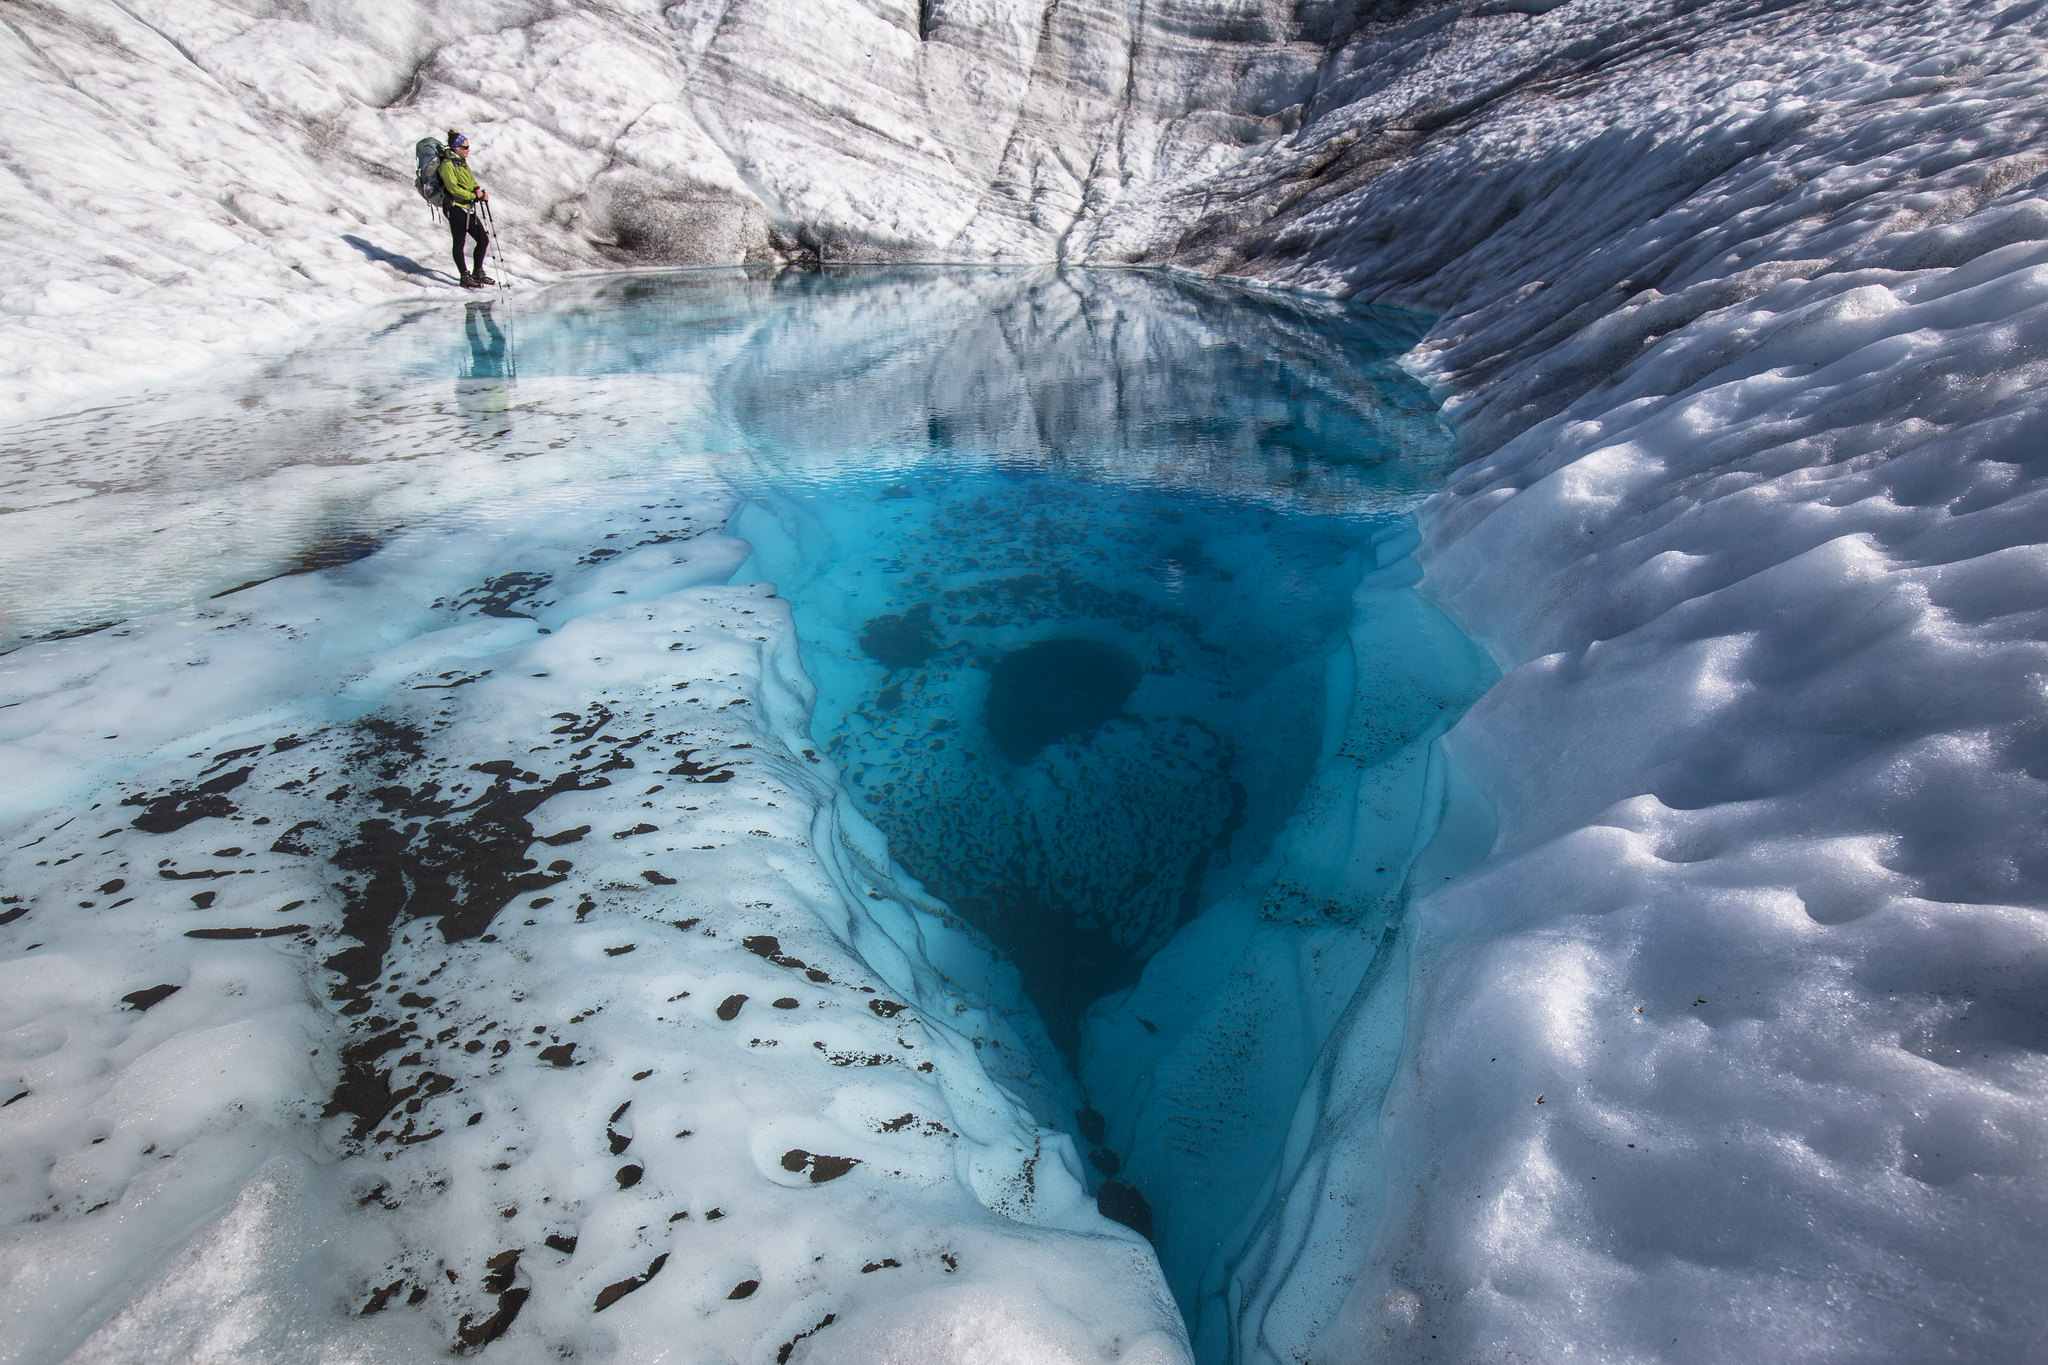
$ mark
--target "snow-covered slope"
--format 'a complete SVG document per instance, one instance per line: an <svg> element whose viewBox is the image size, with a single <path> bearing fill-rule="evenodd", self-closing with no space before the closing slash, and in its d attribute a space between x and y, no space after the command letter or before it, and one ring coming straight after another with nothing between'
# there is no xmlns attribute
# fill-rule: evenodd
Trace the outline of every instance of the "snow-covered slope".
<svg viewBox="0 0 2048 1365"><path fill-rule="evenodd" d="M1369 993L1338 1017L1263 1203L1227 1240L1204 1278L1243 1360L2035 1359L2048 1349L2037 1266L2048 1219L2047 851L2041 835L2048 516L2040 489L2048 252L2048 6L2019 3L1658 3L1648 0L1313 7L748 4L630 8L116 6L11 7L4 45L6 412L66 401L110 381L188 369L220 346L419 284L444 250L400 170L412 138L452 122L476 131L521 271L780 252L1085 258L1170 264L1351 293L1442 314L1413 362L1442 392L1473 463L1425 510L1424 589L1491 649L1505 677L1447 741L1501 822L1492 857L1413 909L1408 1014ZM288 1173L250 1187L248 1219L290 1195ZM89 1143L60 1156L89 1175Z"/></svg>
<svg viewBox="0 0 2048 1365"><path fill-rule="evenodd" d="M2048 407L2038 385L2048 341L2048 31L2038 5L1651 6L1579 2L1539 15L1433 13L1367 34L1337 60L1307 127L1218 182L1172 204L1180 234L1152 255L1424 306L1444 315L1417 354L1476 460L1425 509L1424 588L1490 647L1506 676L1450 738L1502 821L1492 858L1420 907L1407 1054L1381 1104L1355 1085L1300 1119L1270 1212L1217 1267L1245 1359L2036 1359L2048 1345L2036 1267L2048 1222L2047 842L2042 837ZM1376 1124L1384 1166L1358 1140ZM1353 1210L1386 1208L1368 1235Z"/></svg>

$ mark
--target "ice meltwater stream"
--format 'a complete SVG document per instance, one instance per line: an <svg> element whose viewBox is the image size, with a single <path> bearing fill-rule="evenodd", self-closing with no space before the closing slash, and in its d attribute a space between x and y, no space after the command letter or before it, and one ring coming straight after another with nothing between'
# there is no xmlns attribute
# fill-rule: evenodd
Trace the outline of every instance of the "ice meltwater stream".
<svg viewBox="0 0 2048 1365"><path fill-rule="evenodd" d="M0 589L17 648L4 661L11 743L32 758L9 807L8 934L56 944L55 902L75 905L67 931L168 941L96 966L135 1014L206 977L209 952L259 940L322 996L299 1023L316 1064L278 1079L331 1162L437 1160L525 1094L491 1029L562 1071L633 1052L621 975L644 964L648 916L802 988L693 981L656 1020L749 1031L751 1082L858 1112L896 1104L897 1073L949 1087L950 1123L915 1107L862 1133L921 1132L1021 1156L960 1158L980 1204L1026 1222L1088 1227L1061 1187L1150 1238L1204 1363L1231 1360L1227 1304L1238 1267L1288 1253L1316 1162L1375 1163L1369 1140L1332 1153L1305 1140L1314 1113L1377 1102L1404 1043L1409 901L1485 852L1490 818L1434 743L1492 679L1485 657L1415 591L1412 509L1448 472L1451 446L1428 395L1396 366L1416 319L1145 274L904 269L804 275L666 274L563 285L530 302L420 310L265 366L24 429ZM524 1197L469 1195L505 1226L473 1248L483 1289L428 1287L419 1231L343 1239L358 1319L398 1304L472 1350L515 1328L585 1341L546 1295L588 1272L558 1171ZM742 1138L804 1186L886 1161L852 1137ZM1031 1145L958 1116L979 1104L915 1049L954 1047L1027 1110ZM644 1218L594 1299L601 1314L692 1252ZM806 1022L843 986L871 997L870 1038ZM846 1289L776 1358L820 1350L859 1300ZM774 1278L766 1251L708 1260L749 1297ZM958 1269L959 1250L866 1255L864 1267ZM640 936L582 952L578 936L603 923L642 924ZM816 922L870 983L802 945ZM407 1207L338 1176L369 1220ZM639 1162L627 1099L602 1127ZM539 996L562 1000L566 1021L509 1019ZM37 1138L57 1162L70 1128L54 1110ZM621 1200L655 1167L608 1162ZM674 1039L701 1090L724 1072ZM701 1112L676 1134L702 1152L715 1117ZM919 1015L948 1042L920 1044L901 1022ZM238 903L256 885L289 908Z"/></svg>

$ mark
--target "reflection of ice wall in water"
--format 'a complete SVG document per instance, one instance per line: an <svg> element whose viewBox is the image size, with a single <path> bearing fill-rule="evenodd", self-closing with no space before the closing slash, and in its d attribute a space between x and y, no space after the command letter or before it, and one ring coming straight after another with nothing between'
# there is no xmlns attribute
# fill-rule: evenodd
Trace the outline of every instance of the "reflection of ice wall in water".
<svg viewBox="0 0 2048 1365"><path fill-rule="evenodd" d="M877 273L856 293L812 277L795 277L786 287L811 295L812 313L832 338L833 366L811 368L795 383L782 344L813 326L786 311L724 369L721 395L734 421L793 459L844 459L852 442L877 458L928 449L1077 460L1126 481L1153 479L1196 488L1218 476L1234 491L1254 481L1305 496L1326 488L1346 502L1406 507L1436 488L1447 470L1434 400L1390 360L1418 338L1424 320L1412 314L1135 272L978 271ZM899 348L860 322L875 309L918 316L921 343ZM843 414L864 414L851 432Z"/></svg>

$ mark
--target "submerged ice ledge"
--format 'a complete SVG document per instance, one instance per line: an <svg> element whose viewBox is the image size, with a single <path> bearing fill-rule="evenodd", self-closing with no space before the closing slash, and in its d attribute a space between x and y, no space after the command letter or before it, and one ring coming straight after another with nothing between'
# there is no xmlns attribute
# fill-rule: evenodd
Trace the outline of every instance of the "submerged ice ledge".
<svg viewBox="0 0 2048 1365"><path fill-rule="evenodd" d="M19 1087L7 1097L4 1271L8 1359L269 1357L310 1336L373 1357L479 1347L509 1329L576 1355L654 1356L686 1322L697 1353L746 1358L826 1332L809 1358L875 1359L900 1342L957 1339L964 1359L1181 1359L1181 1329L1142 1240L1095 1215L1070 1144L1029 1116L996 1080L1029 1082L1014 973L894 876L885 849L817 762L786 606L759 586L722 586L744 554L716 497L626 497L535 544L421 535L350 567L262 586L216 606L11 656L9 726L72 750L121 733L151 748L80 808L19 799L9 825L4 919L26 949L7 959L5 1045ZM219 689L263 702L222 725ZM180 1255L197 1219L212 1230Z"/></svg>

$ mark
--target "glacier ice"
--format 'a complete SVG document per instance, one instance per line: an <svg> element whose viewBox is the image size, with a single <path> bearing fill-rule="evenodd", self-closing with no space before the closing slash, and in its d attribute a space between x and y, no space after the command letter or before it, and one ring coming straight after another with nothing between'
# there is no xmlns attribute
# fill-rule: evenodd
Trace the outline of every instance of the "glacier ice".
<svg viewBox="0 0 2048 1365"><path fill-rule="evenodd" d="M1324 1184L1326 1198L1389 1200L1369 1247L1341 1253L1357 1279L1331 1290L1327 1268L1244 1271L1242 1337L1287 1352L1775 1359L2029 1359L2045 1329L2029 1276L2043 1205L2038 984L2044 870L2037 749L2040 525L2036 367L2041 257L2039 19L2025 8L1953 5L1885 26L1855 7L1660 17L1612 69L1586 49L1577 5L1530 21L1520 42L1552 52L1541 93L1494 84L1491 105L1376 179L1368 157L1303 200L1266 274L1353 281L1373 296L1443 313L1416 356L1474 458L1423 511L1425 591L1489 647L1505 677L1448 740L1502 821L1491 857L1421 908L1411 1047L1380 1118L1388 1166ZM1443 99L1425 61L1339 120ZM1686 24L1727 18L1726 41L1686 41ZM1471 45L1496 82L1514 51ZM1326 1119L1315 1130L1328 1150L1350 1130Z"/></svg>
<svg viewBox="0 0 2048 1365"><path fill-rule="evenodd" d="M1411 907L1399 1049L1366 988L1301 1073L1282 1160L1215 1266L1180 1267L1239 1358L2030 1359L2045 1331L2033 1282L2042 1214L2040 703L2038 389L2043 17L2035 4L1946 0L1909 7L1627 0L1308 7L1058 5L1056 24L998 4L376 9L373 22L316 7L63 4L22 11L3 42L8 413L73 405L104 386L195 371L222 349L424 287L441 246L403 186L374 172L425 122L498 127L521 277L636 259L915 255L1149 262L1359 296L1437 317L1406 363L1442 396L1468 465L1421 514L1421 593L1484 643L1503 679L1443 743L1500 823L1489 856ZM220 423L220 467L159 460L129 483L91 484L198 414L165 392L157 439L74 442L60 467L9 455L10 611L40 582L61 602L18 635L134 616L287 569L314 542L284 513L308 476L330 488L334 554L361 528L486 508L503 480L544 499L577 477L562 417L586 393L645 434L666 400L622 371L557 386L521 375L516 412L490 375L447 383L419 399L438 435L291 472ZM8 743L77 794L138 764L82 715ZM985 1315L964 1294L920 1319L969 1354L1067 1330L991 1290ZM1314 980L1227 913L1178 952ZM195 1203L242 1227L310 1186L274 1169ZM164 579L109 598L92 556L134 556ZM1113 1030L1174 1002L1156 971L1100 1021ZM349 395L311 383L294 398L315 447ZM192 515L151 519L143 484L186 478ZM23 1067L66 1051L59 1034L27 1023L9 1042ZM122 718L125 734L177 729L175 699ZM477 456L511 411L521 460ZM916 1348L876 1326L870 1355ZM1212 998L1179 1002L1194 1039ZM54 1003L96 988L49 978ZM123 1302L177 1304L174 1285ZM80 1130L66 1170L98 1150Z"/></svg>

